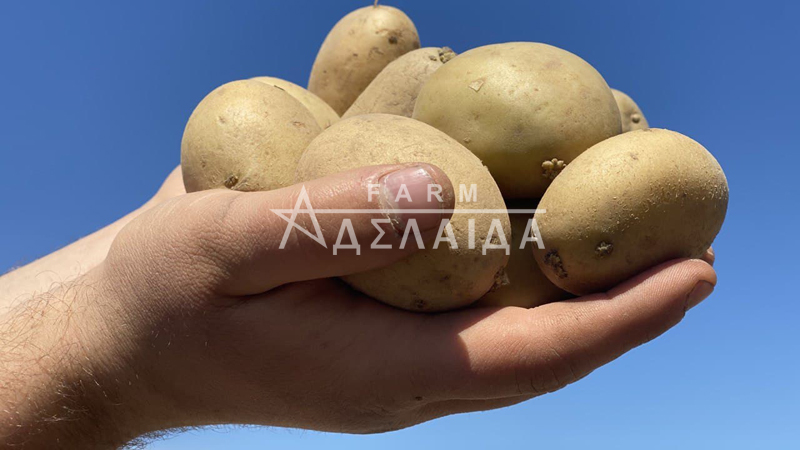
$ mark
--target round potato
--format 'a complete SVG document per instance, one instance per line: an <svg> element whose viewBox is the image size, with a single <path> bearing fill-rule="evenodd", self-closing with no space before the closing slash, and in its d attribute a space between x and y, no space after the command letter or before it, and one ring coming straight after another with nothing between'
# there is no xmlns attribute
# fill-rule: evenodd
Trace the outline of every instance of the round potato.
<svg viewBox="0 0 800 450"><path fill-rule="evenodd" d="M372 113L385 113L411 117L416 99L422 87L436 70L456 55L449 47L428 47L412 51L402 56L385 67L358 97L342 117L345 118L357 115Z"/></svg>
<svg viewBox="0 0 800 450"><path fill-rule="evenodd" d="M529 240L536 236L529 234L524 246L522 241L526 231L530 232L529 224L534 214L514 213L513 209L536 209L536 201L507 202L512 233L511 246L511 254L505 272L507 279L505 283L496 287L475 303L475 306L492 306L496 307L513 306L527 308L531 308L552 302L566 299L573 296L554 285L543 273L536 262L531 249L537 244Z"/></svg>
<svg viewBox="0 0 800 450"><path fill-rule="evenodd" d="M639 107L630 96L616 89L612 89L612 91L620 112L622 128L622 133L636 130L649 128L647 120Z"/></svg>
<svg viewBox="0 0 800 450"><path fill-rule="evenodd" d="M219 87L207 95L194 110L185 128L181 145L181 164L184 182L187 192L218 188L225 188L242 191L254 191L271 190L292 184L295 168L304 149L321 130L314 117L301 103L282 89L259 81L241 80L228 83Z"/></svg>
<svg viewBox="0 0 800 450"><path fill-rule="evenodd" d="M314 62L309 79L308 89L326 102L340 115L344 113L375 77L379 73L391 62L404 54L420 47L419 37L413 22L400 10L392 7L380 5L370 5L356 10L346 15L334 26L325 39Z"/></svg>
<svg viewBox="0 0 800 450"><path fill-rule="evenodd" d="M279 78L263 76L251 78L253 80L263 82L275 86L284 90L293 97L302 103L312 114L320 127L324 129L328 127L339 120L339 115L326 103L320 98L304 88L291 82Z"/></svg>
<svg viewBox="0 0 800 450"><path fill-rule="evenodd" d="M297 181L304 181L363 166L420 162L436 165L444 171L456 191L455 211L450 222L457 245L455 249L445 242L434 249L431 245L390 266L342 278L349 284L360 291L385 303L409 310L431 312L458 308L472 303L486 293L503 275L503 269L508 259L505 250L488 248L483 255L483 244L488 236L493 244L503 243L498 235L491 233L493 222L502 228L503 237L507 242L510 228L502 197L497 186L487 170L475 156L457 142L434 128L406 117L383 114L371 114L353 117L336 123L313 140L303 155L297 169ZM470 221L473 221L475 245L471 249L469 235ZM462 185L467 192L473 184L476 197L460 195ZM485 210L481 212L469 213L472 209Z"/></svg>
<svg viewBox="0 0 800 450"><path fill-rule="evenodd" d="M648 129L629 132L609 139L594 146L575 159L550 186L539 205L546 213L535 215L545 249L533 249L537 263L552 282L571 293L581 295L605 290L655 265L676 258L699 258L704 254L721 228L727 210L728 186L724 173L716 160L705 148L693 140L676 132L659 129Z"/></svg>
<svg viewBox="0 0 800 450"><path fill-rule="evenodd" d="M574 54L546 44L523 42L513 42L475 48L455 57L432 75L419 94L412 117L436 127L462 143L481 159L491 172L506 198L540 198L551 181L570 161L594 144L621 132L619 112L612 93L602 76L589 64Z"/></svg>

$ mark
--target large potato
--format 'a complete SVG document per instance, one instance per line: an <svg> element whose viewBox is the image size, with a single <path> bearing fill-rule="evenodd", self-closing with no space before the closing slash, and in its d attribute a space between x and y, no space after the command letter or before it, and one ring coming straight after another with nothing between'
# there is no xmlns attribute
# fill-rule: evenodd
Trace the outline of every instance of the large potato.
<svg viewBox="0 0 800 450"><path fill-rule="evenodd" d="M413 22L401 11L392 7L380 5L374 5L358 9L346 15L333 28L324 40L313 65L309 80L308 89L329 104L340 115L344 113L381 70L394 60L406 53L420 47L419 37Z"/></svg>
<svg viewBox="0 0 800 450"><path fill-rule="evenodd" d="M585 294L605 290L657 264L676 258L698 258L704 254L721 228L727 208L728 188L724 173L714 157L702 146L693 140L676 132L659 129L636 130L611 138L594 146L575 159L554 181L538 205L547 212L535 215L545 248L534 250L536 260L549 279L562 288L574 294Z"/></svg>
<svg viewBox="0 0 800 450"><path fill-rule="evenodd" d="M482 255L482 245L490 231L493 218L499 220L507 240L510 228L502 197L488 171L475 156L457 142L434 128L406 117L382 114L373 114L353 117L336 123L313 140L303 155L297 169L297 181L309 180L358 167L373 165L424 162L438 166L447 174L457 193L451 225L458 245L457 250L444 243L434 250L431 246L387 267L345 277L345 281L355 288L381 301L405 309L417 311L439 311L456 308L472 303L483 295L501 278L508 258L504 250L488 249L486 255ZM469 203L458 195L460 185L469 186L476 184L477 200ZM469 219L474 219L475 248L470 249L468 235ZM501 210L496 213L467 213L471 209Z"/></svg>
<svg viewBox="0 0 800 450"><path fill-rule="evenodd" d="M279 78L263 76L251 78L253 80L263 82L275 86L284 90L301 103L311 112L320 127L324 129L328 127L339 120L339 115L326 103L320 98L304 88L293 83Z"/></svg>
<svg viewBox="0 0 800 450"><path fill-rule="evenodd" d="M627 132L635 130L649 128L648 123L643 113L639 107L630 96L616 89L611 89L620 112L622 127L622 132Z"/></svg>
<svg viewBox="0 0 800 450"><path fill-rule="evenodd" d="M515 42L475 48L455 57L432 75L419 94L412 117L438 128L465 145L487 165L506 198L540 198L551 181L567 163L594 144L621 132L619 112L612 93L602 76L589 64L574 54L549 45L538 43Z"/></svg>
<svg viewBox="0 0 800 450"><path fill-rule="evenodd" d="M543 273L536 262L532 250L537 243L526 241L522 249L522 243L525 232L528 228L528 223L532 218L532 214L515 213L512 209L536 209L536 201L518 201L516 202L507 202L512 233L511 246L511 254L505 272L507 279L503 284L498 286L475 303L476 306L511 306L531 308L552 302L571 298L570 294L554 285ZM529 234L529 238L536 236Z"/></svg>
<svg viewBox="0 0 800 450"><path fill-rule="evenodd" d="M259 81L242 80L231 82L219 87L207 95L194 110L185 128L181 145L181 163L184 182L187 192L218 188L226 188L242 191L272 190L292 184L296 166L304 149L321 130L314 117L301 103L282 89Z"/></svg>
<svg viewBox="0 0 800 450"><path fill-rule="evenodd" d="M412 51L402 56L385 67L358 97L341 118L370 113L385 113L411 117L416 99L422 87L436 70L456 55L449 47L428 47Z"/></svg>

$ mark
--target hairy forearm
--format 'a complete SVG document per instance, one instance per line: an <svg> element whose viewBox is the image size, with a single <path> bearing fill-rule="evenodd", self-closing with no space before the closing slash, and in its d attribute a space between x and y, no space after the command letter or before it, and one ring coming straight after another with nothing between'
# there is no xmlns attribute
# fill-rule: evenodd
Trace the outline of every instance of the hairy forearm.
<svg viewBox="0 0 800 450"><path fill-rule="evenodd" d="M180 168L176 168L154 196L141 207L115 222L39 260L0 276L0 447L16 444L21 448L115 448L153 427L141 411L154 412L151 389L139 380L136 366L130 363L132 343L124 338L119 327L132 327L138 322L123 311L123 306L102 283L102 265L114 240L121 229L147 209L184 192Z"/></svg>
<svg viewBox="0 0 800 450"><path fill-rule="evenodd" d="M132 437L124 431L128 429L121 399L119 382L107 377L108 349L102 344L109 339L99 325L99 311L94 307L101 293L89 278L81 277L51 291L18 303L0 317L0 446L16 446L23 448L116 448Z"/></svg>

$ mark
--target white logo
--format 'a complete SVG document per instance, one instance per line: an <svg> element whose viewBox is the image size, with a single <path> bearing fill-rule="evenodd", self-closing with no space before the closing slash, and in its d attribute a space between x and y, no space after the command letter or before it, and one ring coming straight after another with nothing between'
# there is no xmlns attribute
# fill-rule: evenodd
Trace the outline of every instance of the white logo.
<svg viewBox="0 0 800 450"><path fill-rule="evenodd" d="M296 228L327 249L327 245L321 231L318 219L310 203L310 200L304 184L293 209L289 210L283 209L272 209L272 211L282 218L287 221L288 225L280 244L280 249L284 249L292 228ZM307 230L296 223L297 214L301 212L308 213L312 222L314 230L316 234L314 236ZM307 209L301 209L301 205L305 205ZM291 216L287 217L286 213L291 213Z"/></svg>
<svg viewBox="0 0 800 450"><path fill-rule="evenodd" d="M324 247L328 247L321 229L317 214L339 214L343 215L389 213L439 214L443 213L458 214L527 214L529 218L519 247L523 250L528 242L535 243L541 249L545 248L533 214L547 212L542 209L452 209L448 210L432 209L321 209L317 210L313 209L306 187L303 185L293 209L270 209L288 223L280 244L280 249L284 249L292 229L296 229ZM493 219L482 245L483 255L490 249L504 249L508 255L511 249L499 219ZM351 220L344 218L340 227L336 243L333 247L334 256L341 249L354 249L360 255L360 249ZM453 248L458 248L449 219L443 219L433 246L435 249L441 244L447 243ZM370 245L372 249L391 249L391 244L381 244L380 240L386 234L381 225L390 224L390 219L384 218L371 218L371 223L379 233L377 237ZM421 235L415 219L410 219L406 224L400 247L404 247L412 234L419 248L423 248ZM475 219L471 217L468 221L469 239L468 246L472 249L476 246L475 231ZM298 214L308 214L313 228L313 233L297 223ZM461 203L471 203L477 196L474 187L467 192L462 185L462 193L468 192L467 196L462 196ZM350 244L342 243L346 233Z"/></svg>

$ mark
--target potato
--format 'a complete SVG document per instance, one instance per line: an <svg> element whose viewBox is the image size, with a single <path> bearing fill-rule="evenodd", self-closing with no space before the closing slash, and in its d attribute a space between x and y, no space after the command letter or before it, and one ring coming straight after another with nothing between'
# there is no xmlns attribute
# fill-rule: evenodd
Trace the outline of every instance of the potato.
<svg viewBox="0 0 800 450"><path fill-rule="evenodd" d="M616 89L611 89L620 112L622 127L622 133L636 130L649 128L648 123L644 115L639 107L630 96Z"/></svg>
<svg viewBox="0 0 800 450"><path fill-rule="evenodd" d="M293 83L279 78L263 76L251 78L253 80L263 82L275 86L284 90L301 103L311 112L319 126L323 129L328 127L339 120L339 115L326 103L320 98L304 88Z"/></svg>
<svg viewBox="0 0 800 450"><path fill-rule="evenodd" d="M336 24L326 37L317 55L310 74L308 89L326 102L339 114L343 114L376 76L391 62L406 53L420 47L419 37L413 22L399 9L382 5L375 5L361 8L349 13Z"/></svg>
<svg viewBox="0 0 800 450"><path fill-rule="evenodd" d="M184 182L187 192L218 188L227 188L240 191L272 190L292 184L297 163L303 150L321 130L314 117L301 103L282 89L262 82L250 80L241 80L228 83L209 93L196 107L185 128L181 145L181 160Z"/></svg>
<svg viewBox="0 0 800 450"><path fill-rule="evenodd" d="M342 117L345 118L357 115L372 113L385 113L411 117L416 99L422 87L434 72L445 63L454 57L455 53L448 47L437 48L433 47L416 49L402 56L385 67L358 97Z"/></svg>
<svg viewBox="0 0 800 450"><path fill-rule="evenodd" d="M569 298L571 295L554 285L542 272L535 260L532 249L537 243L526 241L524 248L520 248L528 223L534 215L530 214L513 213L512 209L536 209L536 201L507 202L512 233L511 246L511 254L505 271L507 282L495 288L475 303L475 306L513 306L531 308L544 304Z"/></svg>
<svg viewBox="0 0 800 450"><path fill-rule="evenodd" d="M432 75L419 94L412 117L436 127L462 143L481 159L491 172L506 198L540 198L551 181L571 160L593 145L621 132L619 112L610 89L600 74L590 65L574 54L546 44L523 42L513 42L475 48L455 57Z"/></svg>
<svg viewBox="0 0 800 450"><path fill-rule="evenodd" d="M720 230L727 209L728 189L726 178L719 164L705 148L693 140L676 132L659 129L645 129L622 134L597 144L575 159L554 181L538 205L547 212L535 215L545 249L534 249L537 262L550 280L561 288L578 295L603 291L653 266L675 258L698 258L702 256Z"/></svg>
<svg viewBox="0 0 800 450"><path fill-rule="evenodd" d="M487 170L475 156L457 142L438 130L406 117L383 114L372 114L353 117L336 123L313 140L303 155L297 169L297 181L304 181L363 166L419 162L436 165L445 172L456 190L455 212L450 222L459 248L453 249L446 243L441 243L435 250L432 245L390 266L342 278L356 289L385 303L409 310L430 312L447 310L470 304L486 293L502 275L508 258L504 250L487 249L486 256L482 254L482 244L487 238L493 219L497 219L507 241L510 233L508 218L499 189ZM458 195L462 184L468 190L472 184L476 185L477 200L470 202ZM469 249L469 219L474 219L474 248ZM467 213L471 209L499 210L495 213Z"/></svg>

